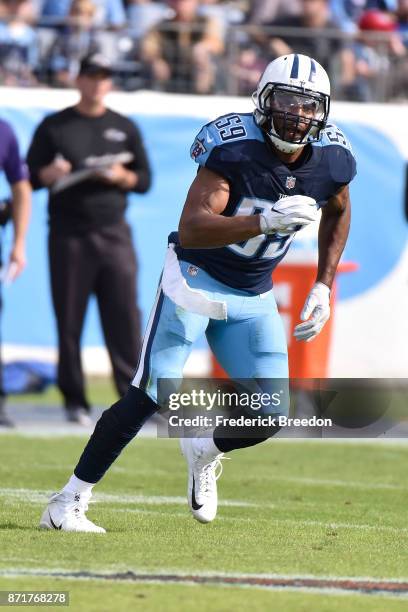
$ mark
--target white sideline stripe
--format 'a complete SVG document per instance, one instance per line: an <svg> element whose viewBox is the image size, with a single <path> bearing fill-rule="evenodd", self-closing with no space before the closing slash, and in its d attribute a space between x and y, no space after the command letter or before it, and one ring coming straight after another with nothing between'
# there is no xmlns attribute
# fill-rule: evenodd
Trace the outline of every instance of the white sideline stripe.
<svg viewBox="0 0 408 612"><path fill-rule="evenodd" d="M63 470L67 472L72 471L72 464L66 464L66 465L58 463L58 466L54 463L42 462L30 462L30 468L35 468L49 470ZM144 465L136 466L132 467L132 469L114 465L109 468L110 473L125 474L130 474L134 475L141 474L146 474L146 469ZM154 468L149 467L149 475L160 476L166 475L167 471L163 469L158 468L152 469Z"/></svg>
<svg viewBox="0 0 408 612"><path fill-rule="evenodd" d="M105 493L96 493L89 503L102 503L106 502L119 504L124 503L154 505L186 505L186 497L176 496L149 496L124 494L118 493L114 495ZM0 488L0 497L5 497L15 499L21 501L28 501L31 503L37 503L42 504L47 503L48 498L52 493L52 491L21 488ZM233 507L262 507L258 504L239 500L221 500L218 505Z"/></svg>
<svg viewBox="0 0 408 612"><path fill-rule="evenodd" d="M384 532L399 534L408 533L408 528L379 525L304 520L269 517L256 517L257 522L264 522L282 524L290 524L296 526L303 526L320 527L326 529L351 529ZM90 503L100 503L109 502L117 505L122 503L148 505L186 505L186 498L179 496L150 496L122 494L118 493L117 495L98 493ZM0 488L0 497L21 501L26 501L37 504L45 504L52 491L26 489ZM219 500L219 506L226 507L265 508L270 509L276 508L276 504L265 503L261 504L236 500ZM248 522L252 519L248 517L218 517L223 520ZM128 512L150 513L147 510L128 509ZM161 513L165 516L176 516L176 513ZM155 510L151 513L158 514Z"/></svg>
<svg viewBox="0 0 408 612"><path fill-rule="evenodd" d="M326 529L355 529L365 531L381 531L399 534L408 532L408 528L397 528L389 526L380 526L365 524L359 524L331 522L327 523L322 521L271 518L257 517L256 522L284 524L288 524L296 526L303 526L320 527ZM130 513L135 514L143 514L168 517L169 513L158 511L142 509L129 509L117 509L116 512ZM217 521L243 522L247 523L253 520L249 517L217 516ZM171 516L185 519L186 515L180 512L170 512ZM277 507L270 505L265 505L266 508Z"/></svg>
<svg viewBox="0 0 408 612"><path fill-rule="evenodd" d="M299 525L323 527L329 529L354 529L374 531L381 531L399 534L404 533L408 533L408 528L403 527L399 528L390 526L381 526L366 524L342 523L317 521L309 520L285 519L273 519L274 521L282 523L287 523L295 525ZM268 520L266 519L258 519L256 520Z"/></svg>
<svg viewBox="0 0 408 612"><path fill-rule="evenodd" d="M140 357L139 365L131 384L137 387L140 383L143 374L144 368L144 363L146 351L149 340L152 327L153 323L156 313L159 300L162 290L162 283L160 282L157 292L154 304L151 312L146 330L144 336L141 354Z"/></svg>
<svg viewBox="0 0 408 612"><path fill-rule="evenodd" d="M266 475L265 480L284 482L290 482L302 484L321 485L336 486L352 488L359 488L368 490L372 489L375 490L379 489L400 490L408 491L407 486L385 483L374 483L370 484L365 482L352 481L337 479L330 479L310 478L282 476L282 477L270 475Z"/></svg>
<svg viewBox="0 0 408 612"><path fill-rule="evenodd" d="M268 474L263 476L263 479L272 482L291 482L301 484L305 484L353 488L359 488L365 490L385 490L408 491L408 486L388 483L373 483L336 479L327 479L304 477L281 476ZM68 465L49 463L33 462L31 466L48 469L62 469L71 470L72 466ZM112 472L135 474L145 472L145 468L125 468L114 465L110 468ZM161 469L150 470L150 472L159 475L165 474L167 470Z"/></svg>
<svg viewBox="0 0 408 612"><path fill-rule="evenodd" d="M173 570L166 571L162 570L154 573L142 570L133 571L134 575L140 574L151 577L138 580L130 578L116 578L117 573L124 573L128 570L95 570L89 571L89 576L73 575L82 572L78 569L34 568L16 568L0 569L0 577L9 578L29 577L36 578L51 578L78 581L88 581L105 582L110 579L119 583L160 584L174 584L182 586L198 586L194 580L188 580L192 575L196 577L214 579L213 583L209 582L201 585L210 587L256 589L280 591L293 591L312 594L354 596L364 596L388 598L406 599L408 595L380 590L376 592L366 593L358 590L358 583L355 590L347 589L330 585L320 587L314 586L296 586L295 581L306 579L317 580L365 582L375 585L379 582L387 582L397 586L407 579L382 579L357 577L345 578L329 576L305 575L255 574L243 574L219 572L191 572L187 573ZM230 584L215 581L224 578L240 578L244 581L250 579L260 580L264 579L293 580L295 584L289 585L271 585L235 583ZM185 581L172 580L167 578L168 574L178 578L185 579Z"/></svg>

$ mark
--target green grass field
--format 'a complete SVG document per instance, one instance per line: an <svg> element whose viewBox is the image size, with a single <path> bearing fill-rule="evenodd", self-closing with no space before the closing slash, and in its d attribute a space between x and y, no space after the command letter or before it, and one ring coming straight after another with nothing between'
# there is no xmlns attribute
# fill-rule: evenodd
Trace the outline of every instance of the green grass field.
<svg viewBox="0 0 408 612"><path fill-rule="evenodd" d="M408 461L408 446L377 443L346 444L317 441L275 441L230 454L232 461L225 461L224 473L219 482L220 506L216 522L202 526L191 518L185 501L186 469L176 441L140 439L130 445L97 488L88 516L109 530L106 535L72 534L40 531L37 526L47 495L64 484L84 444L82 439L65 437L54 439L3 434L0 439L0 589L69 590L71 600L70 609L104 611L129 609L155 611L226 610L345 611L354 610L371 611L408 610L408 596L287 590L207 584L201 585L115 580L113 574L130 571L139 574L211 575L226 574L368 578L375 579L408 579L408 540L406 478ZM76 571L95 574L86 579L73 576ZM57 578L55 572L71 574Z"/></svg>

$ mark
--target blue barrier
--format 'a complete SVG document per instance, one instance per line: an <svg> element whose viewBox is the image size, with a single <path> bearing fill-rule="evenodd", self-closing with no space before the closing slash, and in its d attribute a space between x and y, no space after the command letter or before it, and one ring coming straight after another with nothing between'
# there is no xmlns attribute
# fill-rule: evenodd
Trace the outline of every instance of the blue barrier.
<svg viewBox="0 0 408 612"><path fill-rule="evenodd" d="M346 259L358 262L360 267L358 272L340 277L340 300L352 297L373 287L389 274L396 264L407 241L408 231L403 216L404 160L394 144L382 132L354 123L342 122L342 127L351 141L358 161L358 175L352 185L353 217L351 233L346 250ZM132 229L140 264L139 291L141 309L146 323L155 292L165 252L167 234L176 227L188 187L197 170L189 157L189 148L199 128L208 118L139 115L133 117L140 125L152 163L154 178L153 187L147 195L129 197L127 217ZM34 194L32 221L28 238L28 266L26 271L12 287L5 289L5 313L2 325L4 342L35 346L54 346L56 342L55 326L51 308L46 251L47 247L46 192L43 190ZM37 109L17 110L5 107L0 112L15 128L24 154L27 149L33 130L44 115L46 110ZM83 340L84 345L103 345L96 308L92 301L86 318ZM0 182L0 195L4 194L6 186L3 178Z"/></svg>

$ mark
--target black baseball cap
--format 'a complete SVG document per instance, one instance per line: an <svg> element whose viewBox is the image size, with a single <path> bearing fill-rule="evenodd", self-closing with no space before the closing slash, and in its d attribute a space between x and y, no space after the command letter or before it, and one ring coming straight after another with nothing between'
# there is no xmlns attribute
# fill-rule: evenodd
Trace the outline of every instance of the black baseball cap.
<svg viewBox="0 0 408 612"><path fill-rule="evenodd" d="M105 56L100 53L93 53L89 54L82 58L79 69L79 75L92 75L102 73L109 77L113 75L113 69L111 61Z"/></svg>

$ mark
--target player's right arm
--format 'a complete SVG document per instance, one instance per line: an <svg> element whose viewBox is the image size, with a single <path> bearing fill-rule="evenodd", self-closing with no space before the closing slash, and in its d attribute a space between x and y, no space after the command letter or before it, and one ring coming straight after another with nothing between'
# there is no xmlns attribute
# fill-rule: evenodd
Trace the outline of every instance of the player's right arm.
<svg viewBox="0 0 408 612"><path fill-rule="evenodd" d="M179 227L179 238L181 246L185 248L216 248L246 241L260 234L291 233L316 219L317 211L316 202L311 198L299 195L288 197L277 202L270 210L266 210L262 214L226 216L221 215L227 205L229 198L229 185L227 179L207 168L201 168L190 188L180 220Z"/></svg>
<svg viewBox="0 0 408 612"><path fill-rule="evenodd" d="M243 242L262 234L291 233L315 220L317 212L316 202L305 196L291 196L270 204L270 209L264 206L262 214L234 214L230 216L222 215L229 201L231 184L241 176L242 170L241 160L242 156L241 149L235 147L235 143L247 139L249 129L254 129L252 120L248 126L240 115L232 114L204 126L193 143L190 153L195 162L199 164L200 169L189 190L179 225L179 238L181 246L185 248L215 248Z"/></svg>
<svg viewBox="0 0 408 612"><path fill-rule="evenodd" d="M216 248L247 240L260 234L260 215L226 217L221 215L228 203L230 191L228 181L220 175L206 168L201 168L190 187L180 220L179 227L179 238L181 246L185 248Z"/></svg>

